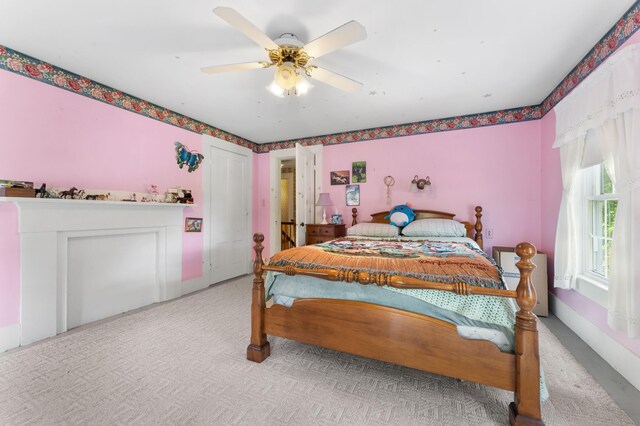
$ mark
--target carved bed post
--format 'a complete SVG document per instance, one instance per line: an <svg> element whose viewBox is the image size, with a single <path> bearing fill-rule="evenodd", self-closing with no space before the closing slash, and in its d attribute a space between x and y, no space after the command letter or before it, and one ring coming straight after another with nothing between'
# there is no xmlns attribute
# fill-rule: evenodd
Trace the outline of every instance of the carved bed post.
<svg viewBox="0 0 640 426"><path fill-rule="evenodd" d="M247 349L247 359L251 361L259 363L266 359L270 354L270 346L265 331L265 310L266 306L263 273L263 261L262 256L264 236L262 233L256 233L253 237L255 254L254 265L254 272L255 276L253 282L251 316L251 336L250 343Z"/></svg>
<svg viewBox="0 0 640 426"><path fill-rule="evenodd" d="M540 364L538 343L537 318L532 311L537 302L536 292L531 280L531 273L535 266L531 260L536 253L536 249L531 243L521 243L516 246L516 253L521 259L516 264L520 272L520 280L516 291L517 295L516 300L520 309L516 314L515 337L516 372L516 382L515 401L509 405L509 417L511 425L545 425L541 418L540 399Z"/></svg>
<svg viewBox="0 0 640 426"><path fill-rule="evenodd" d="M352 222L352 226L356 225L357 223L357 208L353 207L355 208L352 208L352 218L353 218Z"/></svg>
<svg viewBox="0 0 640 426"><path fill-rule="evenodd" d="M475 213L476 221L474 228L475 230L475 235L474 239L482 250L483 246L483 237L482 233L483 227L481 217L482 219L482 208L481 206L477 206L475 207L476 215Z"/></svg>

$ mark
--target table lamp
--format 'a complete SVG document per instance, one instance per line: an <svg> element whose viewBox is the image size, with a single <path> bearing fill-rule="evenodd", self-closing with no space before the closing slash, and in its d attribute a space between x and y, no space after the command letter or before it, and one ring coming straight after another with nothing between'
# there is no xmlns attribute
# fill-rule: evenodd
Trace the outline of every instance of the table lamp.
<svg viewBox="0 0 640 426"><path fill-rule="evenodd" d="M316 206L321 207L319 206L323 207L323 219L321 223L321 224L325 225L328 224L326 217L326 207L334 206L333 205L329 193L320 193L318 199L316 203Z"/></svg>

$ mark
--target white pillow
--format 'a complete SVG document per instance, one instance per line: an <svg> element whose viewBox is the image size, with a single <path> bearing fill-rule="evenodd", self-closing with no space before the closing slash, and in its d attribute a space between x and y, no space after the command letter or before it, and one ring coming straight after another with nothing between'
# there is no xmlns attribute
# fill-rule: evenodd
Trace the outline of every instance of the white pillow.
<svg viewBox="0 0 640 426"><path fill-rule="evenodd" d="M466 230L465 225L455 220L445 219L421 219L409 223L402 231L402 235L413 237L462 237L466 236Z"/></svg>
<svg viewBox="0 0 640 426"><path fill-rule="evenodd" d="M399 235L399 231L397 227L389 224L381 223L361 223L353 226L347 229L347 235L361 236L376 237L395 237Z"/></svg>

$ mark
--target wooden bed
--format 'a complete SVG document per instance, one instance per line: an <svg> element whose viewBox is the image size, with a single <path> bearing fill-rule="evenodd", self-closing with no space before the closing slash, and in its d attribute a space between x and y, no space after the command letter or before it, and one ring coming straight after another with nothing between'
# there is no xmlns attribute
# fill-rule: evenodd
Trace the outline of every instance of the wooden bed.
<svg viewBox="0 0 640 426"><path fill-rule="evenodd" d="M507 390L514 391L514 401L509 406L509 420L512 425L543 425L540 406L540 367L538 347L537 317L531 312L536 304L536 293L531 280L531 273L535 266L530 259L537 253L533 244L521 243L516 246L516 253L521 259L517 264L521 277L516 291L473 286L463 283L446 284L419 280L414 278L353 270L321 269L304 269L291 266L270 266L263 263L262 255L264 235L257 233L253 237L255 254L251 317L251 339L247 351L247 359L260 363L270 355L270 345L267 339L268 334L425 371L457 378ZM384 285L407 289L424 288L448 291L461 295L481 294L515 299L520 309L516 314L514 354L502 352L490 341L465 339L459 335L455 325L435 318L393 308L361 302L333 299L297 299L290 308L276 304L267 308L263 272L274 271L290 275L304 275L332 281L357 282L364 285ZM482 207L476 207L476 224L464 222L468 237L473 238L482 248ZM453 219L454 214L425 210L415 210L417 219L438 218ZM372 222L381 223L388 212L372 214ZM357 211L354 207L353 217L356 224Z"/></svg>

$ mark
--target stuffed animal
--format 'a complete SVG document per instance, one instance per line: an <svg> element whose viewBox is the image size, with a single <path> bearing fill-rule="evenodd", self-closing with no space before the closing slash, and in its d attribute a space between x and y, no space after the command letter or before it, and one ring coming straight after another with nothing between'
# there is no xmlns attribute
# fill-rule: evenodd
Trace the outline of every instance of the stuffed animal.
<svg viewBox="0 0 640 426"><path fill-rule="evenodd" d="M408 204L402 204L404 205L399 205L390 210L389 215L385 216L385 219L389 219L391 224L399 227L403 227L407 225L414 220L416 216L412 209L410 208Z"/></svg>

